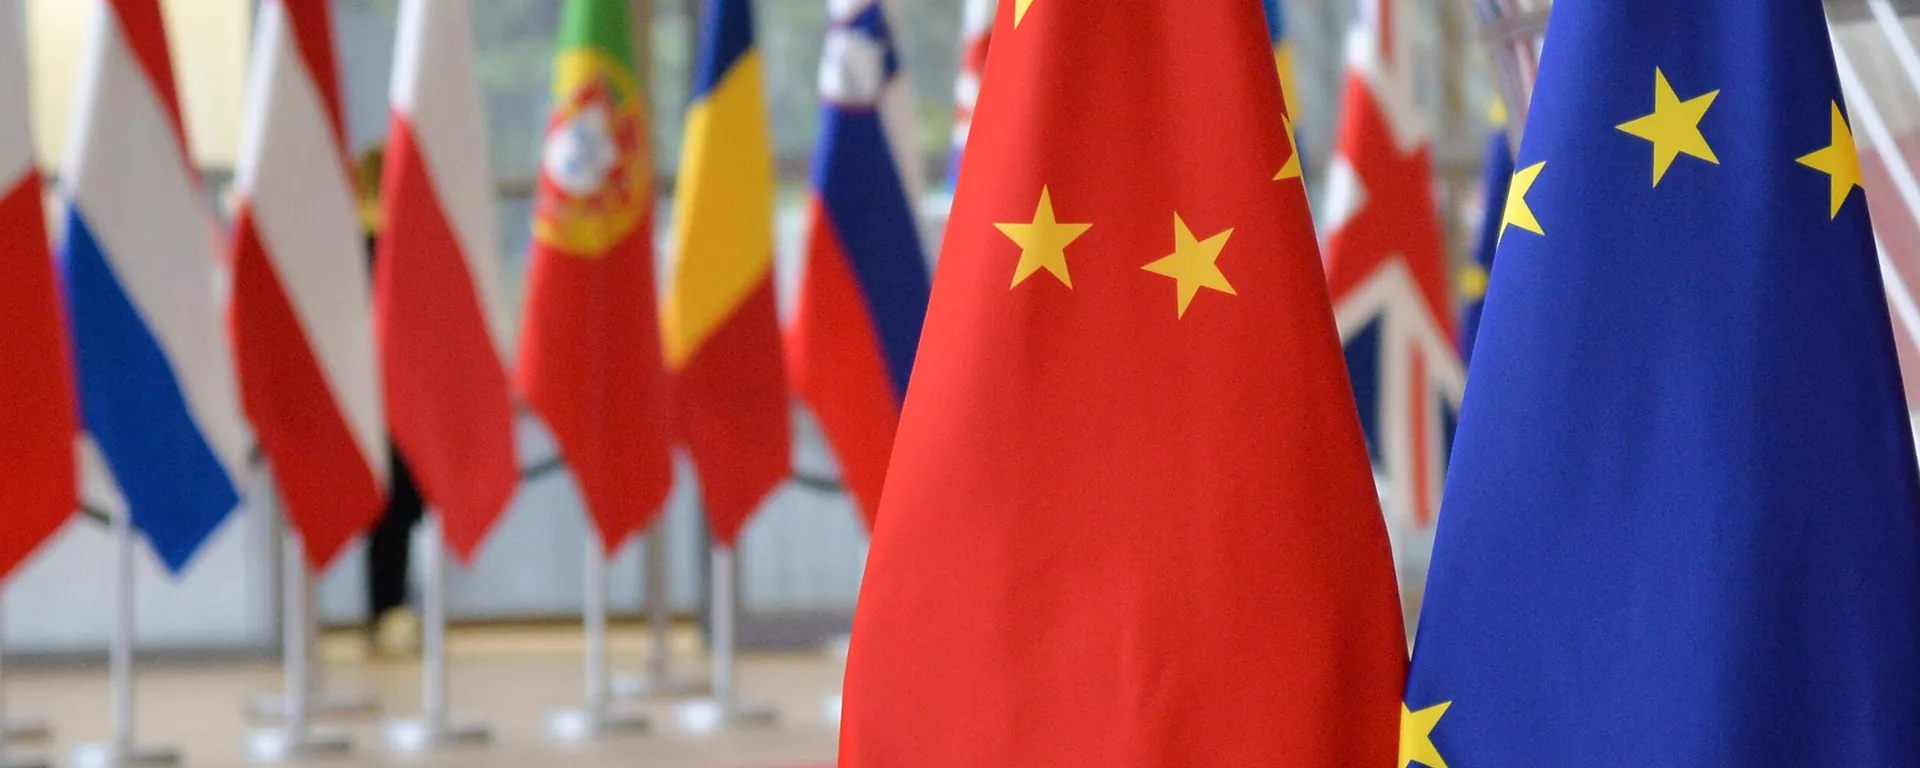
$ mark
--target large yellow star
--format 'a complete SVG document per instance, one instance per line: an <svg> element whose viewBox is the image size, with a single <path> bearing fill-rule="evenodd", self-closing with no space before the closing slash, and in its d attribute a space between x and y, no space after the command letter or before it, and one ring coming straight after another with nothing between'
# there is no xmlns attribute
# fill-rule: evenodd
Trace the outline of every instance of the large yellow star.
<svg viewBox="0 0 1920 768"><path fill-rule="evenodd" d="M1021 247L1021 254L1010 288L1019 285L1038 270L1045 269L1070 289L1072 285L1064 252L1066 247L1090 229L1091 223L1060 223L1056 219L1049 189L1044 185L1031 223L995 223L996 228Z"/></svg>
<svg viewBox="0 0 1920 768"><path fill-rule="evenodd" d="M1014 12L1016 29L1020 25L1032 4L1033 0L1016 0Z"/></svg>
<svg viewBox="0 0 1920 768"><path fill-rule="evenodd" d="M1201 287L1205 287L1231 295L1238 295L1217 265L1217 260L1233 232L1230 228L1201 241L1197 239L1176 212L1174 220L1176 246L1174 253L1143 266L1143 270L1175 279L1178 293L1177 317L1182 317Z"/></svg>
<svg viewBox="0 0 1920 768"><path fill-rule="evenodd" d="M1433 743L1431 734L1452 703L1445 702L1417 711L1412 711L1403 704L1400 732L1397 768L1405 768L1414 763L1431 768L1449 768Z"/></svg>
<svg viewBox="0 0 1920 768"><path fill-rule="evenodd" d="M1504 235L1509 227L1517 227L1538 235L1544 235L1543 228L1536 218L1527 201L1526 196L1544 169L1547 162L1543 161L1522 169L1515 173L1511 181L1505 205L1500 233L1497 237L1497 242L1504 239Z"/></svg>
<svg viewBox="0 0 1920 768"><path fill-rule="evenodd" d="M1699 128L1699 124L1717 96L1718 90L1684 101L1678 98L1662 71L1656 68L1655 109L1653 113L1617 126L1618 130L1649 141L1653 144L1653 186L1657 186L1679 155L1684 153L1718 165L1718 160Z"/></svg>
<svg viewBox="0 0 1920 768"><path fill-rule="evenodd" d="M1273 180L1277 181L1302 178L1302 170L1299 149L1289 117L1283 116L1283 125L1290 155L1286 163Z"/></svg>
<svg viewBox="0 0 1920 768"><path fill-rule="evenodd" d="M1853 188L1862 186L1862 178L1856 145L1848 123L1836 101L1831 108L1831 143L1827 147L1799 158L1797 162L1830 175L1830 220L1836 217L1850 195Z"/></svg>

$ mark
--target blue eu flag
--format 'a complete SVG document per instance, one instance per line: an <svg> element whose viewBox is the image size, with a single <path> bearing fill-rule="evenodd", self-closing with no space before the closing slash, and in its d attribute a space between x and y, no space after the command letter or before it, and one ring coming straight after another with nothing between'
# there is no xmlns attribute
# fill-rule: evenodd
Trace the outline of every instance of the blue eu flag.
<svg viewBox="0 0 1920 768"><path fill-rule="evenodd" d="M1920 766L1920 485L1860 172L1819 0L1559 0L1554 7L1537 88L1513 180L1452 460L1403 715L1399 766L1701 767L1782 766L1813 768Z"/></svg>

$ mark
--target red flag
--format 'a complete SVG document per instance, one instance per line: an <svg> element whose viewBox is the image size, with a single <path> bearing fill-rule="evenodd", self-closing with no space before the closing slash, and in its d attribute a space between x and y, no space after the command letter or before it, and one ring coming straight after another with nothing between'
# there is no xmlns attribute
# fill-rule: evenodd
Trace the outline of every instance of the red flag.
<svg viewBox="0 0 1920 768"><path fill-rule="evenodd" d="M1284 111L1260 4L1239 0L1022 1L1004 4L892 463L852 638L842 736L841 768L1145 768L1392 765L1407 653L1390 552L1347 379L1305 197L1281 123Z"/></svg>
<svg viewBox="0 0 1920 768"><path fill-rule="evenodd" d="M288 519L300 533L310 566L323 569L344 545L378 520L383 501L387 456L371 331L364 251L348 169L329 15L321 4L272 0L262 3L236 192L240 200L231 244L234 273L230 316L243 403L277 481Z"/></svg>
<svg viewBox="0 0 1920 768"><path fill-rule="evenodd" d="M74 454L77 412L66 328L55 282L45 228L41 178L34 165L29 133L25 43L18 9L0 12L0 111L12 116L0 123L0 276L0 382L0 478L0 574L2 581L71 517L77 505Z"/></svg>
<svg viewBox="0 0 1920 768"><path fill-rule="evenodd" d="M608 551L656 517L671 487L671 406L661 352L652 257L652 170L644 101L646 93L636 75L625 0L574 0L567 5L555 70L555 104L549 122L533 228L533 242L517 381L520 390L553 431Z"/></svg>
<svg viewBox="0 0 1920 768"><path fill-rule="evenodd" d="M499 283L492 192L466 0L406 0L401 9L390 131L382 188L385 228L377 255L374 315L392 435L427 500L440 512L447 541L460 558L469 561L511 497L518 480L514 446L511 399L499 352L498 315L492 305Z"/></svg>

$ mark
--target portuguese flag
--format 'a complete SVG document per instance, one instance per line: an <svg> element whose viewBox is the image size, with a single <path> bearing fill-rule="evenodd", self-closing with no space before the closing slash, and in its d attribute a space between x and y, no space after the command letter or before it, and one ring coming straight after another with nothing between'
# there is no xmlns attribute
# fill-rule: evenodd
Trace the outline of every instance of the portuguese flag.
<svg viewBox="0 0 1920 768"><path fill-rule="evenodd" d="M586 506L609 550L654 519L670 488L670 410L657 321L652 251L652 173L644 90L638 78L625 0L569 0L562 16L552 99L535 206L527 295L516 383L526 400L548 425L575 477Z"/></svg>

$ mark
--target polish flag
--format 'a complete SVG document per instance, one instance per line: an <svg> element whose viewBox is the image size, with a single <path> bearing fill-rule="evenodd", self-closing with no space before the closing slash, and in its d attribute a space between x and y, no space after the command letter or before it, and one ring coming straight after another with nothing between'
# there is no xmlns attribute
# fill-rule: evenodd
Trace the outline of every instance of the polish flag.
<svg viewBox="0 0 1920 768"><path fill-rule="evenodd" d="M518 480L513 431L513 412L502 357L504 333L496 301L500 288L492 189L467 0L405 0L401 6L382 194L385 229L376 257L374 323L391 432L429 504L439 510L447 542L462 560L470 560L509 501Z"/></svg>
<svg viewBox="0 0 1920 768"><path fill-rule="evenodd" d="M46 236L41 178L34 164L29 132L26 57L21 14L12 8L0 13L0 112L13 117L0 121L0 277L0 359L0 471L0 581L70 518L77 504L74 453L77 413L67 337Z"/></svg>
<svg viewBox="0 0 1920 768"><path fill-rule="evenodd" d="M323 569L347 542L378 520L387 470L380 399L374 364L368 287L354 196L350 187L329 14L324 4L268 0L260 7L236 186L239 202L233 241L234 288L230 310L243 403L277 480L287 517L301 535L310 567Z"/></svg>

